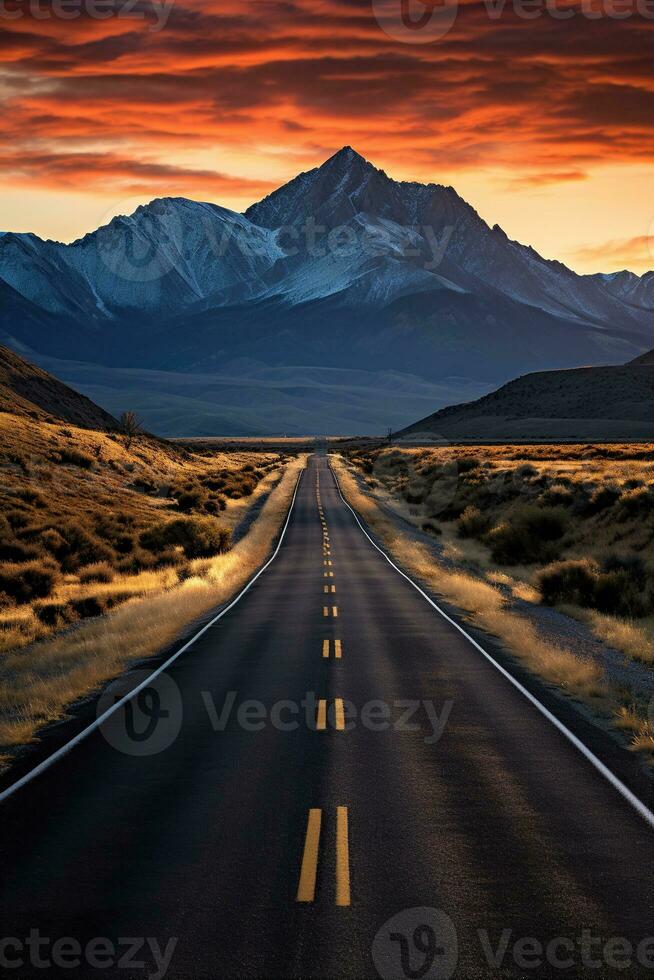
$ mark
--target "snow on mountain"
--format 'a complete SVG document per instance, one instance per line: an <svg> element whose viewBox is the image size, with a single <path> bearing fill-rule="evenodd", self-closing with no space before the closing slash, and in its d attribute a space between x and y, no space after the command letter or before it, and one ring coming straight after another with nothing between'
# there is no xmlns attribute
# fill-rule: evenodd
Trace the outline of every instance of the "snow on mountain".
<svg viewBox="0 0 654 980"><path fill-rule="evenodd" d="M45 355L126 368L200 371L255 359L280 369L289 365L384 371L397 369L435 382L457 375L473 385L500 382L517 373L549 367L624 361L654 347L654 273L582 276L512 240L497 226L491 227L450 186L395 181L347 146L322 165L298 176L241 214L215 205L178 198L157 199L68 245L15 233L0 234L0 336L8 343Z"/></svg>

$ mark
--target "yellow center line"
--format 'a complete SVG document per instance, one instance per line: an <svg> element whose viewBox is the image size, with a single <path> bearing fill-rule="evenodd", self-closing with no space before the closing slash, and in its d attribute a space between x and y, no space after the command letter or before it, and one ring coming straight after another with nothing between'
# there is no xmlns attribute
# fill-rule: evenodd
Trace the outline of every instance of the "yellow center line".
<svg viewBox="0 0 654 980"><path fill-rule="evenodd" d="M320 809L310 809L308 819L300 877L296 901L301 902L313 902L315 897L322 814Z"/></svg>
<svg viewBox="0 0 654 980"><path fill-rule="evenodd" d="M345 731L345 723L344 704L342 698L337 698L335 701L335 727L337 731Z"/></svg>
<svg viewBox="0 0 654 980"><path fill-rule="evenodd" d="M337 809L336 861L336 905L342 907L351 905L350 884L349 845L348 814L348 808L340 805Z"/></svg>
<svg viewBox="0 0 654 980"><path fill-rule="evenodd" d="M335 659L342 659L342 641L339 639L335 639Z"/></svg>
<svg viewBox="0 0 654 980"><path fill-rule="evenodd" d="M316 727L318 731L326 730L327 724L327 704L326 700L322 699L318 703Z"/></svg>

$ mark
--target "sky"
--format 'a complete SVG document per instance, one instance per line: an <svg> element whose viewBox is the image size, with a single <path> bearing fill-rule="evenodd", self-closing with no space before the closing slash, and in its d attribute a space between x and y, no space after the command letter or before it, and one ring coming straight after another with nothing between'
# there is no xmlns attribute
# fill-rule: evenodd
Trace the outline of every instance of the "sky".
<svg viewBox="0 0 654 980"><path fill-rule="evenodd" d="M499 223L509 235L582 272L654 269L654 0L461 0L367 0L0 0L0 231L31 231L41 236L68 242L157 196L185 196L241 210L299 172L311 169L347 143L394 178L450 184L492 224Z"/></svg>

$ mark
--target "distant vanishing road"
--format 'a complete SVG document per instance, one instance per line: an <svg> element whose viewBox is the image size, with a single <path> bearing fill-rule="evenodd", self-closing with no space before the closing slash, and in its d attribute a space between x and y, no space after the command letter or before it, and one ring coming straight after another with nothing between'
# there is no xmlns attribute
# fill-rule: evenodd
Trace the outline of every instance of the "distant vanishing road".
<svg viewBox="0 0 654 980"><path fill-rule="evenodd" d="M223 978L448 978L654 976L654 840L654 828L521 692L401 576L370 543L341 499L325 458L315 455L304 473L280 553L243 598L143 693L62 760L0 805L0 975L11 976ZM614 770L625 753L534 680L525 683ZM628 763L624 778L647 806L652 804L650 787Z"/></svg>

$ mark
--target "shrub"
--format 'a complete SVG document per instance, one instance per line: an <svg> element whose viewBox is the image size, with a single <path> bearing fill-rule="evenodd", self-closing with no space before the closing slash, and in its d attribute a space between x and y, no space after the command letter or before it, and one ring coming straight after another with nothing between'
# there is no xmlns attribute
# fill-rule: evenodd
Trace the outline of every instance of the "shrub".
<svg viewBox="0 0 654 980"><path fill-rule="evenodd" d="M88 528L71 523L59 525L56 529L62 538L64 543L53 553L61 563L64 571L75 572L81 567L105 561L113 563L115 559L115 552Z"/></svg>
<svg viewBox="0 0 654 980"><path fill-rule="evenodd" d="M103 615L110 607L111 603L103 597L92 596L72 600L70 604L76 615L83 619Z"/></svg>
<svg viewBox="0 0 654 980"><path fill-rule="evenodd" d="M535 477L538 475L538 471L531 463L526 463L517 467L514 472L517 477L524 479L530 479Z"/></svg>
<svg viewBox="0 0 654 980"><path fill-rule="evenodd" d="M188 513L195 510L201 510L206 502L207 496L205 492L199 488L183 491L177 498L178 507L182 511Z"/></svg>
<svg viewBox="0 0 654 980"><path fill-rule="evenodd" d="M204 506L204 509L207 514L217 514L226 509L226 499L220 495L207 500Z"/></svg>
<svg viewBox="0 0 654 980"><path fill-rule="evenodd" d="M571 489L563 484L558 483L551 486L546 489L540 499L542 503L551 506L571 506L574 501L574 497Z"/></svg>
<svg viewBox="0 0 654 980"><path fill-rule="evenodd" d="M49 552L53 554L64 553L66 546L65 540L59 532L53 528L46 528L40 535L40 540L43 547Z"/></svg>
<svg viewBox="0 0 654 980"><path fill-rule="evenodd" d="M487 516L483 514L476 506L469 505L457 520L457 532L460 538L480 538L488 529L489 521Z"/></svg>
<svg viewBox="0 0 654 980"><path fill-rule="evenodd" d="M231 531L222 527L212 518L199 518L187 517L173 520L149 528L140 535L140 542L143 547L153 552L159 552L169 547L180 547L188 558L208 557L228 550L231 543Z"/></svg>
<svg viewBox="0 0 654 980"><path fill-rule="evenodd" d="M41 555L39 548L25 544L17 540L11 542L3 541L0 545L0 561L15 562L26 562L39 559Z"/></svg>
<svg viewBox="0 0 654 980"><path fill-rule="evenodd" d="M35 614L44 625L60 629L65 626L76 620L77 616L72 606L68 602L47 601L43 602L38 602L34 604L34 610Z"/></svg>
<svg viewBox="0 0 654 980"><path fill-rule="evenodd" d="M605 510L613 506L620 498L621 494L620 490L616 487L608 485L595 489L583 509L583 513L588 516L592 516Z"/></svg>
<svg viewBox="0 0 654 980"><path fill-rule="evenodd" d="M110 563L105 561L91 564L81 568L78 574L80 582L85 583L97 582L102 583L109 583L113 581L115 577L115 573L114 569Z"/></svg>
<svg viewBox="0 0 654 980"><path fill-rule="evenodd" d="M204 478L203 485L209 489L214 491L221 490L225 487L226 481L223 475L215 475Z"/></svg>
<svg viewBox="0 0 654 980"><path fill-rule="evenodd" d="M16 491L16 496L27 504L39 509L45 509L48 505L47 501L41 493L29 488L22 488Z"/></svg>
<svg viewBox="0 0 654 980"><path fill-rule="evenodd" d="M558 603L572 603L582 606L589 606L593 604L596 581L599 569L592 561L585 559L563 561L550 564L539 572L537 576L537 583L543 602L548 605L554 605Z"/></svg>
<svg viewBox="0 0 654 980"><path fill-rule="evenodd" d="M626 520L637 517L648 516L654 509L654 496L650 491L648 487L642 487L630 490L621 496L619 506L617 510L617 520Z"/></svg>
<svg viewBox="0 0 654 980"><path fill-rule="evenodd" d="M645 616L652 608L652 598L646 591L647 575L643 565L612 557L601 570L595 562L588 560L573 560L554 563L542 570L537 577L543 602L549 605L566 602L597 610L606 614L633 617Z"/></svg>
<svg viewBox="0 0 654 980"><path fill-rule="evenodd" d="M514 510L510 518L510 522L504 522L490 531L485 537L485 541L491 549L493 558L497 563L510 565L554 560L559 552L556 542L563 536L567 525L567 514L562 508L542 507L525 505Z"/></svg>
<svg viewBox="0 0 654 980"><path fill-rule="evenodd" d="M47 598L52 592L56 585L59 578L59 570L55 564L45 561L35 562L23 565L19 565L7 563L0 565L0 591L5 593L19 603L26 603L39 598Z"/></svg>
<svg viewBox="0 0 654 980"><path fill-rule="evenodd" d="M93 457L73 447L60 449L58 454L60 463L66 465L73 465L85 469L91 469L96 465Z"/></svg>

